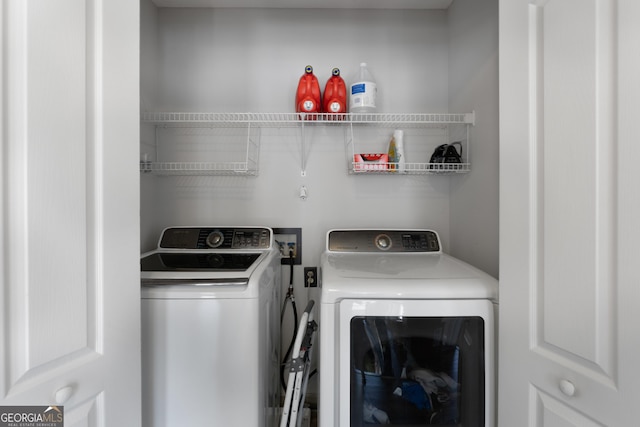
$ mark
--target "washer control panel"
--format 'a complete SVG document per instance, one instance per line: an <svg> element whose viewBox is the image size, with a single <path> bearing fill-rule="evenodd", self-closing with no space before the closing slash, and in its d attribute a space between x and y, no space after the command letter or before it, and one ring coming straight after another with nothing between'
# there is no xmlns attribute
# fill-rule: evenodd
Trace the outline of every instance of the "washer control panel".
<svg viewBox="0 0 640 427"><path fill-rule="evenodd" d="M328 233L327 240L327 250L334 252L409 252L413 253L418 252L441 252L441 247L439 238L436 232L429 230L385 230L363 229L361 230L333 230Z"/></svg>
<svg viewBox="0 0 640 427"><path fill-rule="evenodd" d="M159 248L167 249L268 249L271 247L272 235L272 230L266 227L262 228L237 227L235 228L213 227L173 227L165 229L160 240Z"/></svg>

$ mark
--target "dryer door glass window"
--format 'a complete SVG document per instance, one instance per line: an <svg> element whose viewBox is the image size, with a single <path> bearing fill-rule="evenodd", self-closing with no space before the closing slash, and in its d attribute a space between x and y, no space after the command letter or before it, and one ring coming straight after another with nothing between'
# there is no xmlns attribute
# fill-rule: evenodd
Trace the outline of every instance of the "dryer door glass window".
<svg viewBox="0 0 640 427"><path fill-rule="evenodd" d="M458 426L471 427L484 426L485 414L485 353L484 320L480 317L406 317L356 316L351 319L350 415L352 427L370 424Z"/></svg>

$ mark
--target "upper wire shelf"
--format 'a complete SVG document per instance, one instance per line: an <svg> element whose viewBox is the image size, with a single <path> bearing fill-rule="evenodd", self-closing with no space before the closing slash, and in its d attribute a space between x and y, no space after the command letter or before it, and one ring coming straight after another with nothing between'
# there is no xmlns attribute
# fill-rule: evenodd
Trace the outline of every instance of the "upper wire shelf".
<svg viewBox="0 0 640 427"><path fill-rule="evenodd" d="M351 144L353 145L353 125L377 126L382 127L423 128L434 127L446 129L448 125L466 125L467 133L469 126L475 125L475 112L465 113L301 113L235 113L191 112L143 112L141 116L141 122L151 124L158 128L244 128L250 132L267 127L298 127L302 129L301 144L302 149L301 172L304 177L306 173L305 136L304 130L308 126L346 126L351 128ZM247 155L243 162L210 163L202 162L141 162L141 171L165 175L241 175L256 176L258 168L257 159L257 144L251 143L251 138L247 135ZM445 166L440 164L420 163L407 164L405 173L414 174L434 174L467 173L470 168L469 163ZM361 170L353 164L349 169L349 173L370 173L375 171Z"/></svg>

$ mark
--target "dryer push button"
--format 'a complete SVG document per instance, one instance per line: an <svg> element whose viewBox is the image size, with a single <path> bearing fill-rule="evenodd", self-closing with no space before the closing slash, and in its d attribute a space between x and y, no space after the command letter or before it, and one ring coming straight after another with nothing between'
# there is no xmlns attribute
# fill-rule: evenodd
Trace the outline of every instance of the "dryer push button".
<svg viewBox="0 0 640 427"><path fill-rule="evenodd" d="M440 250L437 236L432 232L420 232L418 233L406 233L402 234L402 244L404 252L405 251L436 252Z"/></svg>

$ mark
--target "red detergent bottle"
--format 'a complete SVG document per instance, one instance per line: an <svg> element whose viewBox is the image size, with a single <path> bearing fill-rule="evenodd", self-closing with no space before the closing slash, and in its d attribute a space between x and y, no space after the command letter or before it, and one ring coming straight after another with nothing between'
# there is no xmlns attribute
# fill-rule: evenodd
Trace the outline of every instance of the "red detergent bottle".
<svg viewBox="0 0 640 427"><path fill-rule="evenodd" d="M327 113L346 113L347 98L346 85L340 74L340 70L337 68L333 68L332 75L326 83L323 99L323 111Z"/></svg>
<svg viewBox="0 0 640 427"><path fill-rule="evenodd" d="M308 64L305 68L305 73L300 77L296 95L296 112L301 113L317 113L321 112L321 93L318 80L313 73L313 67ZM307 116L307 118L315 118L315 116Z"/></svg>

